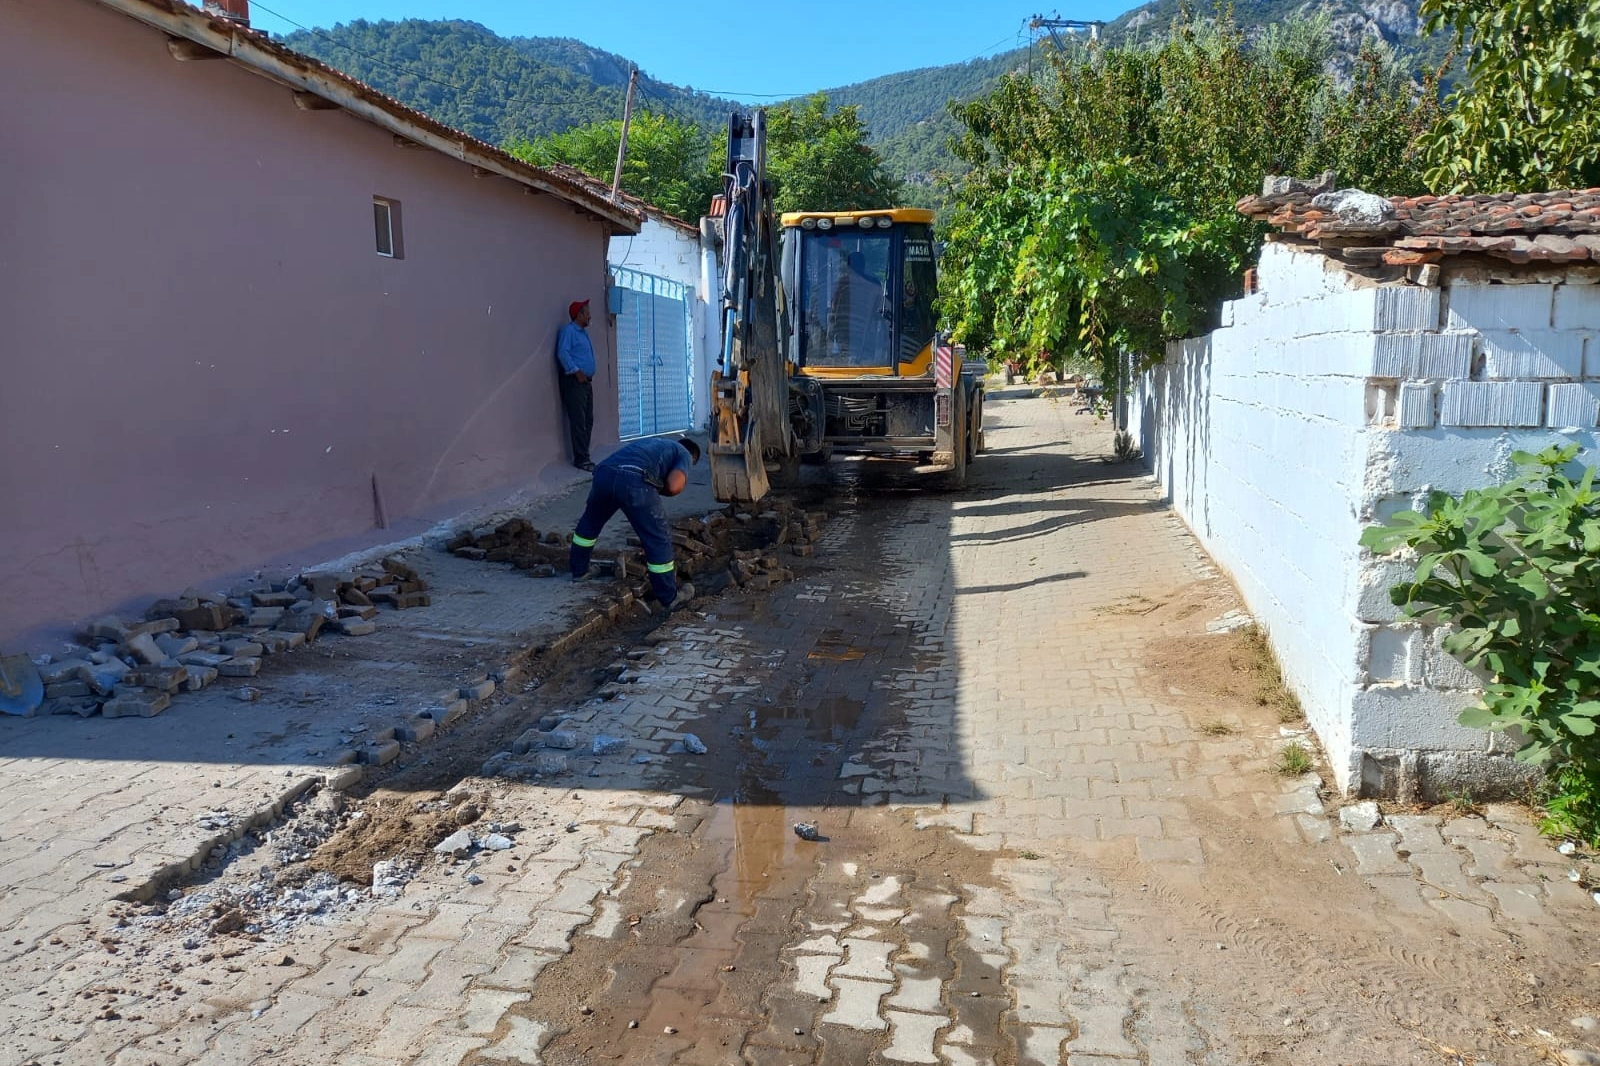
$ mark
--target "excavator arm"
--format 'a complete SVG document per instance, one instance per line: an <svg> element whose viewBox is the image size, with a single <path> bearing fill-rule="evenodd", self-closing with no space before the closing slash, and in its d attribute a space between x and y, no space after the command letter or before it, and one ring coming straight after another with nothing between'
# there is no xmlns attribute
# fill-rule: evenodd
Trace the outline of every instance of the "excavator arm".
<svg viewBox="0 0 1600 1066"><path fill-rule="evenodd" d="M756 501L768 493L765 459L787 457L796 447L788 421L788 373L781 341L788 335L787 311L779 275L778 221L766 172L766 134L765 111L737 112L730 117L727 164L724 179L725 212L722 220L723 284L721 303L724 347L712 381L713 430L710 464L714 493L720 501Z"/></svg>

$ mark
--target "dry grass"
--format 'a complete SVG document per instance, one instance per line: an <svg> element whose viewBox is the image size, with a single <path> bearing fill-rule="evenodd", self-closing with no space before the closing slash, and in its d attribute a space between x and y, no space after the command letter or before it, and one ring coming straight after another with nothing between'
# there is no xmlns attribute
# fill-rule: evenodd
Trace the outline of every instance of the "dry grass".
<svg viewBox="0 0 1600 1066"><path fill-rule="evenodd" d="M1228 723L1217 719L1209 719L1199 724L1198 729L1202 734L1210 736L1230 736L1236 733L1235 728Z"/></svg>
<svg viewBox="0 0 1600 1066"><path fill-rule="evenodd" d="M1290 690L1285 682L1281 667L1271 646L1265 630L1256 625L1243 630L1244 648L1252 658L1256 683L1255 700L1259 705L1273 709L1280 723L1293 723L1303 719L1304 713L1298 697Z"/></svg>

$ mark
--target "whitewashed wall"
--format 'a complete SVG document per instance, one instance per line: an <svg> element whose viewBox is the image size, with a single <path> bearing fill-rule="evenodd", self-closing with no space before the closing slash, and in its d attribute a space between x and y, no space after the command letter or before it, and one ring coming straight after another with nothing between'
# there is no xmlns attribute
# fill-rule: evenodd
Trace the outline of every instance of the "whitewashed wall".
<svg viewBox="0 0 1600 1066"><path fill-rule="evenodd" d="M640 233L635 237L619 236L611 238L607 256L611 264L672 279L688 286L692 295L694 364L693 385L693 414L697 427L706 425L710 409L710 375L712 363L721 346L719 317L715 312L716 286L708 285L703 269L701 243L698 231L647 217Z"/></svg>
<svg viewBox="0 0 1600 1066"><path fill-rule="evenodd" d="M1343 789L1354 793L1439 795L1450 789L1506 787L1519 771L1495 757L1490 737L1456 724L1458 710L1473 701L1477 680L1437 647L1439 634L1402 619L1387 590L1406 571L1402 563L1374 559L1356 546L1362 528L1434 488L1457 492L1505 477L1511 451L1574 439L1594 453L1600 399L1600 284L1576 271L1518 284L1482 272L1446 271L1443 288L1367 283L1314 252L1272 242L1262 252L1259 293L1225 306L1221 330L1171 347L1167 361L1144 378L1131 398L1131 427L1174 507L1235 579L1252 611L1268 631Z"/></svg>

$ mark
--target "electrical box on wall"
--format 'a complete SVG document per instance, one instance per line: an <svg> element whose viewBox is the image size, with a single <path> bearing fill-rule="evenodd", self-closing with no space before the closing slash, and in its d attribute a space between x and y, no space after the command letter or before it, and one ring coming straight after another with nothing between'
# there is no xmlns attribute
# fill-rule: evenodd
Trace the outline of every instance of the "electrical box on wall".
<svg viewBox="0 0 1600 1066"><path fill-rule="evenodd" d="M614 316L621 314L623 301L623 291L621 287L616 285L613 279L608 278L607 284L606 303L608 313Z"/></svg>

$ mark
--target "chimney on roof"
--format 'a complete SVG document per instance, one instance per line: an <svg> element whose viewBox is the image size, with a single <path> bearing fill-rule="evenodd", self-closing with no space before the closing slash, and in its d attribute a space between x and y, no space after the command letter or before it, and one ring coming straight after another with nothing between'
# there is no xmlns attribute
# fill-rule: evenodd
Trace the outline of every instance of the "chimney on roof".
<svg viewBox="0 0 1600 1066"><path fill-rule="evenodd" d="M239 23L247 27L250 25L250 19L249 0L204 0L204 9L207 14Z"/></svg>

